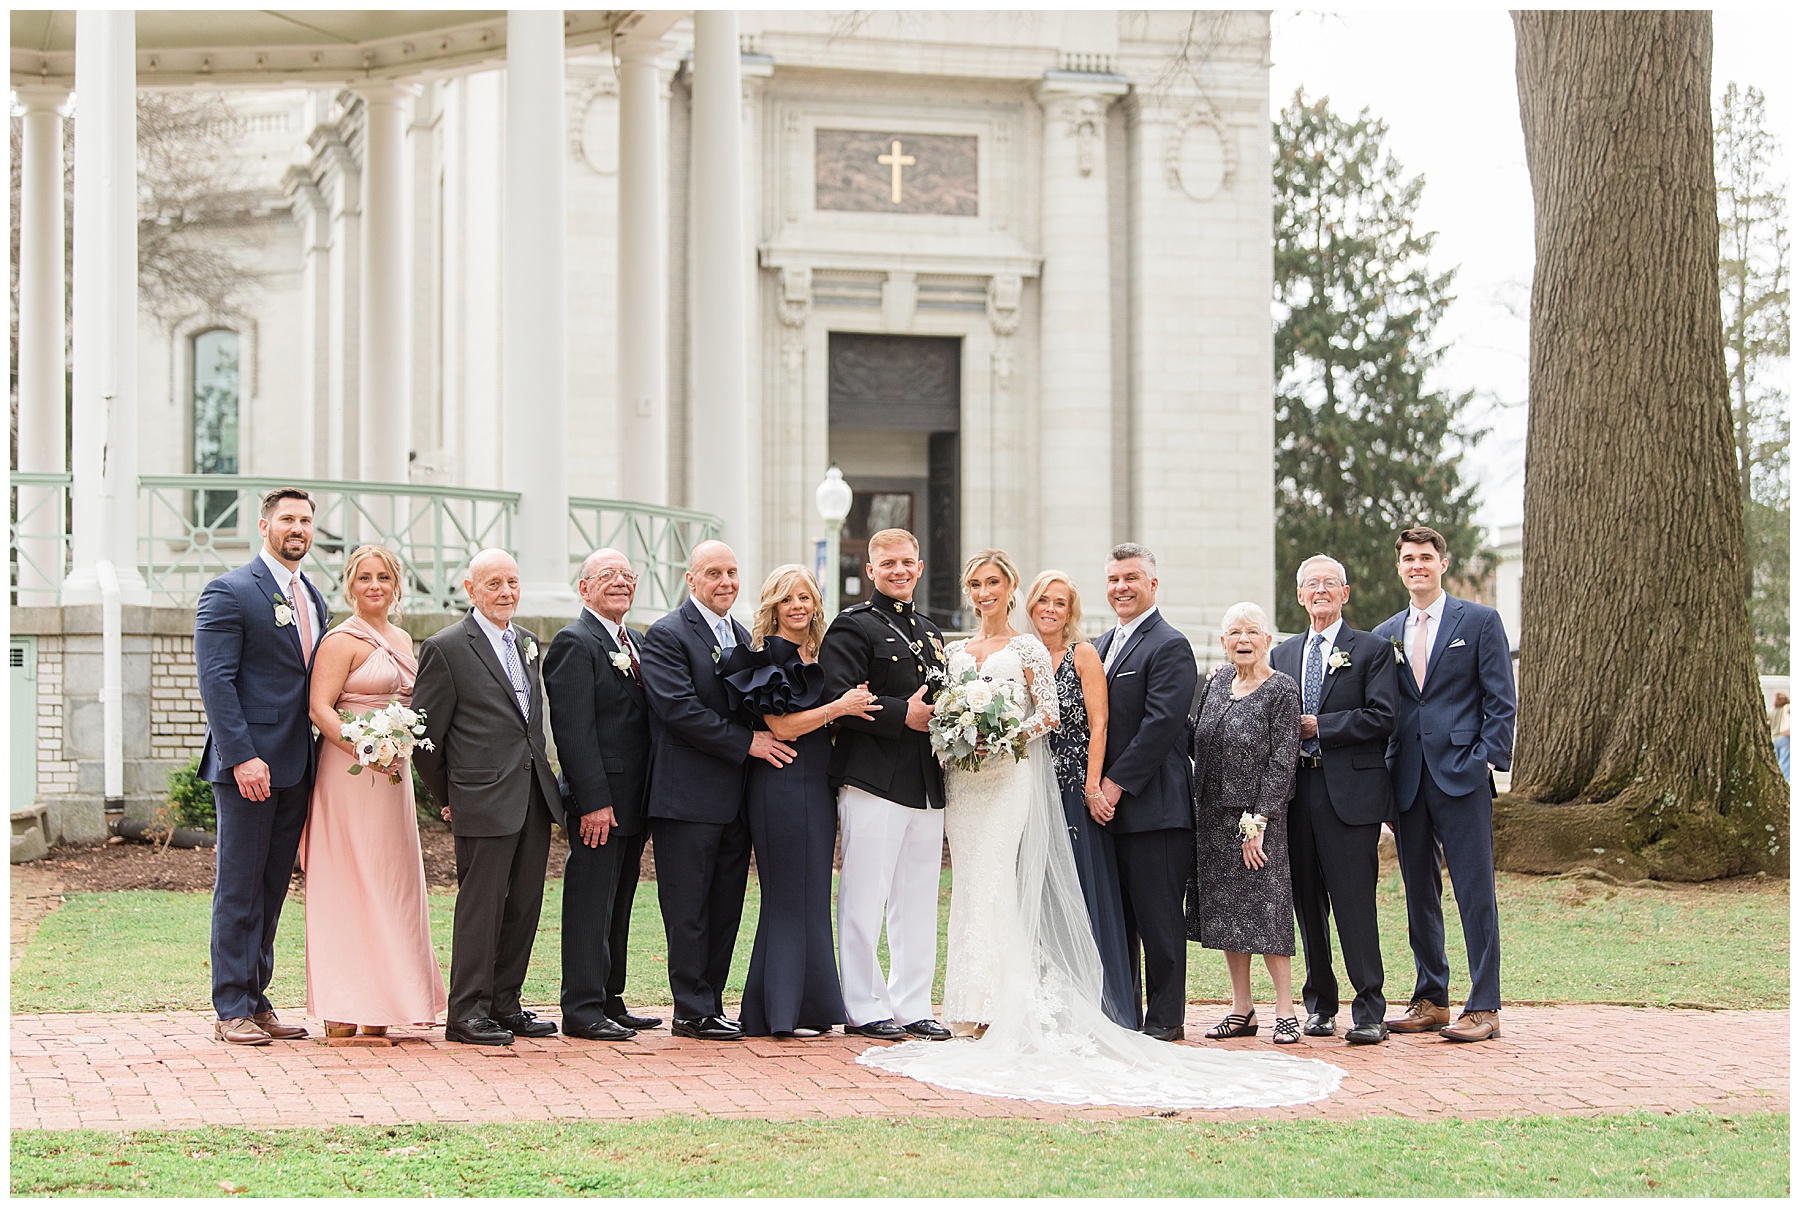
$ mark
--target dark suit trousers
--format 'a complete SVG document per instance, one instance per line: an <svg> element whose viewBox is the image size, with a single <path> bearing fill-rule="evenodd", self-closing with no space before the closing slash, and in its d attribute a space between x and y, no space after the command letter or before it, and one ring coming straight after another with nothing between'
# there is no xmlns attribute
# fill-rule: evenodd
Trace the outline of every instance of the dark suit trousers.
<svg viewBox="0 0 1800 1208"><path fill-rule="evenodd" d="M650 823L656 858L658 896L667 936L668 969L676 1019L693 1019L724 1014L723 994L742 914L751 846L748 825L741 810L730 823L720 824L653 818Z"/></svg>
<svg viewBox="0 0 1800 1208"><path fill-rule="evenodd" d="M625 979L627 934L645 833L627 836L612 830L605 844L589 848L580 838L578 818L571 818L569 855L566 860L563 892L561 1009L565 1026L589 1026L623 1010L622 993Z"/></svg>
<svg viewBox="0 0 1800 1208"><path fill-rule="evenodd" d="M1333 968L1329 923L1334 913L1348 978L1356 992L1351 1011L1354 1024L1382 1023L1386 1013L1376 908L1380 823L1357 825L1343 823L1330 803L1323 769L1300 767L1288 816L1290 864L1295 910L1301 933L1306 966L1303 999L1308 1013L1334 1017L1340 1006L1338 982Z"/></svg>
<svg viewBox="0 0 1800 1208"><path fill-rule="evenodd" d="M454 1022L514 1013L520 1009L520 992L527 970L541 909L553 817L534 776L531 801L522 828L510 835L490 837L457 836L454 841L457 868L458 892L454 913L452 959L447 1020Z"/></svg>
<svg viewBox="0 0 1800 1208"><path fill-rule="evenodd" d="M1134 994L1144 993L1144 1027L1170 1028L1184 1025L1187 941L1183 898L1195 862L1193 834L1189 830L1166 829L1146 832L1114 834L1114 838Z"/></svg>
<svg viewBox="0 0 1800 1208"><path fill-rule="evenodd" d="M1448 1007L1449 975L1442 910L1439 847L1450 874L1463 928L1472 985L1465 1009L1471 1011L1500 1009L1499 967L1500 959L1493 853L1492 794L1486 785L1471 794L1453 797L1443 793L1426 770L1421 772L1420 788L1411 808L1401 813L1395 827L1398 855L1406 891L1409 939L1416 965L1415 997Z"/></svg>
<svg viewBox="0 0 1800 1208"><path fill-rule="evenodd" d="M220 1020L248 1017L273 1009L265 993L272 976L274 941L310 803L311 778L294 786L275 790L262 802L250 802L240 794L234 781L213 784L217 834L215 885L213 895L210 950L214 1007Z"/></svg>

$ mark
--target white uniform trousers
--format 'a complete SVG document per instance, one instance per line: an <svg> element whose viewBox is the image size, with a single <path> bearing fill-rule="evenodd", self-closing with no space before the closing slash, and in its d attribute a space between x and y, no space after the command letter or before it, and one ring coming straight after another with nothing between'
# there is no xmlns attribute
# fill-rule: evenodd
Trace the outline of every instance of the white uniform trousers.
<svg viewBox="0 0 1800 1208"><path fill-rule="evenodd" d="M943 810L906 807L846 785L839 794L842 860L838 916L842 989L850 1023L861 1025L891 1019L903 1025L934 1017L931 994L937 961L938 904L943 843ZM876 954L885 910L891 974L885 978Z"/></svg>

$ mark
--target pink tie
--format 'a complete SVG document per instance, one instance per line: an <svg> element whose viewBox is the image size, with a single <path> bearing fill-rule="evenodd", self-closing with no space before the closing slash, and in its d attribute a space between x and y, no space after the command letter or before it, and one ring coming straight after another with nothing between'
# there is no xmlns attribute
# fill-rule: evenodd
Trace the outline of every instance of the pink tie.
<svg viewBox="0 0 1800 1208"><path fill-rule="evenodd" d="M1419 612L1417 621L1412 662L1412 669L1416 684L1421 694L1427 676L1427 664L1430 650L1429 627L1431 618L1429 612Z"/></svg>
<svg viewBox="0 0 1800 1208"><path fill-rule="evenodd" d="M301 638L305 655L309 658L313 649L312 622L310 600L305 591L299 573L295 572L290 582L290 603L293 609Z"/></svg>

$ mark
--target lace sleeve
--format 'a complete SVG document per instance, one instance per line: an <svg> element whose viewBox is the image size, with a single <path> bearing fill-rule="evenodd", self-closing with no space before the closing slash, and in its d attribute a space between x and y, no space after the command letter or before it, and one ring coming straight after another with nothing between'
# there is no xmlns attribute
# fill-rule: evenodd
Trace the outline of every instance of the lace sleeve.
<svg viewBox="0 0 1800 1208"><path fill-rule="evenodd" d="M1051 664L1047 650L1039 640L1028 635L1021 635L1015 642L1022 664L1028 673L1033 712L1026 720L1022 733L1028 740L1037 738L1059 726L1060 716L1054 669Z"/></svg>

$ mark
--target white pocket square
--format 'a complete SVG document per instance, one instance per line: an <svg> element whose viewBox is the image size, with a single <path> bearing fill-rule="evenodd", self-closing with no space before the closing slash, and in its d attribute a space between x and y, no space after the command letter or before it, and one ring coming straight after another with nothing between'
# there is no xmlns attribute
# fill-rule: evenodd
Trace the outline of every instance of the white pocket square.
<svg viewBox="0 0 1800 1208"><path fill-rule="evenodd" d="M1451 649L1466 646L1466 642L1464 639L1458 638L1450 644L1450 646L1446 649Z"/></svg>
<svg viewBox="0 0 1800 1208"><path fill-rule="evenodd" d="M1139 673L1135 670L1131 670L1129 671L1116 672L1113 678L1122 678Z"/></svg>

